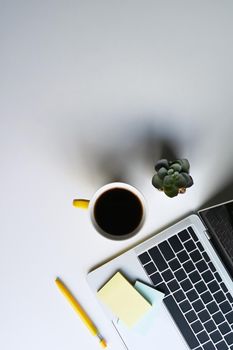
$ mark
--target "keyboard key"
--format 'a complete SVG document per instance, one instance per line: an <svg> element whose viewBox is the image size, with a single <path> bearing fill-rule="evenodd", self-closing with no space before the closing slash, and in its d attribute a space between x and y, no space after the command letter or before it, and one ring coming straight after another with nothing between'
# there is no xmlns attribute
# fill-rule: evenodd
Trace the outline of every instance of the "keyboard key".
<svg viewBox="0 0 233 350"><path fill-rule="evenodd" d="M204 305L202 301L201 300L197 300L193 302L192 305L196 312L198 312L204 309Z"/></svg>
<svg viewBox="0 0 233 350"><path fill-rule="evenodd" d="M183 279L187 278L187 274L185 273L184 269L180 268L182 269L177 270L174 274L175 275L177 280L180 281L185 280Z"/></svg>
<svg viewBox="0 0 233 350"><path fill-rule="evenodd" d="M150 262L151 259L148 253L146 252L145 252L140 255L138 257L142 264L143 265L149 262Z"/></svg>
<svg viewBox="0 0 233 350"><path fill-rule="evenodd" d="M207 288L203 281L201 281L196 284L194 286L199 294L207 290Z"/></svg>
<svg viewBox="0 0 233 350"><path fill-rule="evenodd" d="M209 314L207 311L208 310L204 310L200 312L199 311L198 316L202 322L205 322L210 319L210 315Z"/></svg>
<svg viewBox="0 0 233 350"><path fill-rule="evenodd" d="M220 308L224 314L225 314L232 310L232 308L229 303L228 301L225 301L219 305Z"/></svg>
<svg viewBox="0 0 233 350"><path fill-rule="evenodd" d="M201 243L199 242L197 242L197 245L200 251L203 252L204 250L204 249Z"/></svg>
<svg viewBox="0 0 233 350"><path fill-rule="evenodd" d="M196 300L197 298L198 300L198 295L194 289L191 290L186 293L188 294L186 294L190 302L192 302Z"/></svg>
<svg viewBox="0 0 233 350"><path fill-rule="evenodd" d="M183 263L188 260L189 260L189 257L186 251L182 250L184 251L179 252L177 255L178 258L181 263Z"/></svg>
<svg viewBox="0 0 233 350"><path fill-rule="evenodd" d="M212 320L210 320L206 322L205 321L204 326L205 328L208 333L209 333L215 330L216 328L216 326Z"/></svg>
<svg viewBox="0 0 233 350"><path fill-rule="evenodd" d="M228 347L224 341L222 341L217 344L216 345L217 350L229 350L229 348Z"/></svg>
<svg viewBox="0 0 233 350"><path fill-rule="evenodd" d="M181 266L178 260L177 259L177 258L174 259L169 262L169 264L170 268L174 271L180 268Z"/></svg>
<svg viewBox="0 0 233 350"><path fill-rule="evenodd" d="M226 293L228 290L225 284L222 282L220 285L223 291Z"/></svg>
<svg viewBox="0 0 233 350"><path fill-rule="evenodd" d="M163 241L165 242L160 243L158 246L163 255L167 261L170 260L175 257L175 255L167 241Z"/></svg>
<svg viewBox="0 0 233 350"><path fill-rule="evenodd" d="M210 261L209 266L212 272L215 272L216 270L212 262L211 263Z"/></svg>
<svg viewBox="0 0 233 350"><path fill-rule="evenodd" d="M202 253L204 259L205 259L206 262L210 262L210 258L208 254L205 252Z"/></svg>
<svg viewBox="0 0 233 350"><path fill-rule="evenodd" d="M176 291L173 295L176 300L178 303L186 298L185 295L182 290L177 290L179 291Z"/></svg>
<svg viewBox="0 0 233 350"><path fill-rule="evenodd" d="M179 289L180 288L179 285L176 280L173 280L167 283L167 284L170 290L173 292Z"/></svg>
<svg viewBox="0 0 233 350"><path fill-rule="evenodd" d="M210 259L207 253L205 252L203 252L203 256L206 262L209 262L210 260Z"/></svg>
<svg viewBox="0 0 233 350"><path fill-rule="evenodd" d="M213 342L208 342L204 344L203 347L204 350L216 350L215 346L211 343Z"/></svg>
<svg viewBox="0 0 233 350"><path fill-rule="evenodd" d="M198 321L196 321L190 325L192 326L191 327L195 333L198 333L203 330L203 327L201 323L199 323L201 322L197 320Z"/></svg>
<svg viewBox="0 0 233 350"><path fill-rule="evenodd" d="M168 296L167 298L164 298L164 303L174 320L178 327L178 328L182 330L183 337L184 337L189 347L192 349L198 346L199 344L195 336L189 326L184 316L180 310L172 296Z"/></svg>
<svg viewBox="0 0 233 350"><path fill-rule="evenodd" d="M214 299L218 302L216 303L220 303L226 299L222 291L219 291L214 294L213 295Z"/></svg>
<svg viewBox="0 0 233 350"><path fill-rule="evenodd" d="M223 322L224 320L224 318L221 312L220 311L218 312L217 313L213 315L213 318L215 322L217 325Z"/></svg>
<svg viewBox="0 0 233 350"><path fill-rule="evenodd" d="M203 272L202 276L205 282L207 283L214 279L214 277L212 273L208 270L204 272Z"/></svg>
<svg viewBox="0 0 233 350"><path fill-rule="evenodd" d="M207 331L204 331L200 332L200 333L196 335L200 342L202 344L209 340L209 337L207 333L205 332Z"/></svg>
<svg viewBox="0 0 233 350"><path fill-rule="evenodd" d="M144 264L144 268L149 276L151 274L155 272L156 272L157 269L155 265L153 264L155 263L150 262L148 263L145 265Z"/></svg>
<svg viewBox="0 0 233 350"><path fill-rule="evenodd" d="M231 329L228 324L229 323L225 322L219 325L219 329L222 334L223 335L230 332L231 330Z"/></svg>
<svg viewBox="0 0 233 350"><path fill-rule="evenodd" d="M195 267L194 264L190 261L188 261L184 263L183 266L183 267L187 273L189 273L193 271L194 269L195 271Z"/></svg>
<svg viewBox="0 0 233 350"><path fill-rule="evenodd" d="M150 276L151 281L152 281L155 286L162 282L163 281L159 273L157 272L151 275Z"/></svg>
<svg viewBox="0 0 233 350"><path fill-rule="evenodd" d="M165 294L165 296L169 295L170 291L169 290L165 284L166 283L162 283L158 285L156 285L156 290L157 290Z"/></svg>
<svg viewBox="0 0 233 350"><path fill-rule="evenodd" d="M168 268L168 266L166 262L163 257L159 251L158 247L154 247L148 251L152 259L155 263L157 267L160 271L162 271Z"/></svg>
<svg viewBox="0 0 233 350"><path fill-rule="evenodd" d="M163 272L162 275L164 279L166 282L174 278L174 277L171 271L169 270L167 270Z"/></svg>
<svg viewBox="0 0 233 350"><path fill-rule="evenodd" d="M190 304L187 300L183 300L185 301L182 301L179 305L183 313L184 313L190 310L191 309L191 305Z"/></svg>
<svg viewBox="0 0 233 350"><path fill-rule="evenodd" d="M181 231L178 235L181 241L184 242L188 240L189 238L190 240L190 236L188 231L186 230L182 230L184 231Z"/></svg>
<svg viewBox="0 0 233 350"><path fill-rule="evenodd" d="M196 266L197 268L200 273L201 273L207 270L208 268L208 267L205 261L203 260L202 260L198 262L197 261Z"/></svg>
<svg viewBox="0 0 233 350"><path fill-rule="evenodd" d="M225 315L226 318L229 323L229 324L233 324L233 311Z"/></svg>
<svg viewBox="0 0 233 350"><path fill-rule="evenodd" d="M185 314L185 316L187 319L189 323L190 323L196 320L197 318L197 317L193 310L190 311Z"/></svg>
<svg viewBox="0 0 233 350"><path fill-rule="evenodd" d="M180 284L182 288L185 292L191 289L192 289L192 285L190 281L187 279L185 279L185 280L180 283Z"/></svg>
<svg viewBox="0 0 233 350"><path fill-rule="evenodd" d="M196 262L202 259L202 257L199 251L197 249L195 250L194 251L190 253L190 256L193 262Z"/></svg>
<svg viewBox="0 0 233 350"><path fill-rule="evenodd" d="M192 226L188 227L188 230L195 242L199 241L198 240L198 239L192 227L190 227Z"/></svg>
<svg viewBox="0 0 233 350"><path fill-rule="evenodd" d="M211 315L212 314L213 314L219 310L219 309L216 303L214 301L206 305L207 308Z"/></svg>
<svg viewBox="0 0 233 350"><path fill-rule="evenodd" d="M228 345L229 345L233 344L233 332L230 333L225 336L225 340Z"/></svg>
<svg viewBox="0 0 233 350"><path fill-rule="evenodd" d="M189 277L193 283L195 283L199 281L200 279L201 281L201 277L200 274L196 271L194 271L190 273L189 276Z"/></svg>
<svg viewBox="0 0 233 350"><path fill-rule="evenodd" d="M222 282L222 278L220 276L218 272L215 273L215 278L216 278L218 282Z"/></svg>
<svg viewBox="0 0 233 350"><path fill-rule="evenodd" d="M218 332L217 330L209 334L210 337L214 343L216 343L221 340L222 340L222 337L220 333L219 334L219 330Z"/></svg>
<svg viewBox="0 0 233 350"><path fill-rule="evenodd" d="M233 303L233 299L232 295L228 292L227 292L226 296L230 303Z"/></svg>
<svg viewBox="0 0 233 350"><path fill-rule="evenodd" d="M194 269L195 271L195 267L192 262L193 261L186 261L186 263L184 263L183 267L187 273L189 273L193 271Z"/></svg>
<svg viewBox="0 0 233 350"><path fill-rule="evenodd" d="M210 293L208 291L206 292L205 292L202 294L200 296L204 303L206 304L213 300L213 299Z"/></svg>
<svg viewBox="0 0 233 350"><path fill-rule="evenodd" d="M186 242L185 241L184 245L187 251L190 252L194 250L195 248L196 250L196 246L194 242L192 241L194 240L190 240Z"/></svg>
<svg viewBox="0 0 233 350"><path fill-rule="evenodd" d="M209 283L208 286L211 292L214 293L220 289L218 283L215 281L213 281Z"/></svg>
<svg viewBox="0 0 233 350"><path fill-rule="evenodd" d="M167 240L169 241L169 242L175 252L177 253L183 249L183 246L177 236L173 236Z"/></svg>

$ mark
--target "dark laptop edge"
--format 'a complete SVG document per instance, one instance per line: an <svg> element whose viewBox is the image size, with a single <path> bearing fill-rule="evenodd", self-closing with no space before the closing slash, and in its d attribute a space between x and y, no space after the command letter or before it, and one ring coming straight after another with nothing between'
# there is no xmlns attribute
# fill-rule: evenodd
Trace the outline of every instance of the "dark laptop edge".
<svg viewBox="0 0 233 350"><path fill-rule="evenodd" d="M228 254L227 255L226 249L219 239L217 233L212 226L209 221L207 215L209 212L217 209L223 206L225 206L226 207L229 203L233 208L233 200L223 203L198 211L198 214L200 218L204 224L207 230L208 234L210 238L210 242L215 250L216 250L218 254L229 274L232 280L233 280L233 261ZM232 228L233 230L233 217L228 219L232 221ZM232 236L232 246L233 244L233 234Z"/></svg>

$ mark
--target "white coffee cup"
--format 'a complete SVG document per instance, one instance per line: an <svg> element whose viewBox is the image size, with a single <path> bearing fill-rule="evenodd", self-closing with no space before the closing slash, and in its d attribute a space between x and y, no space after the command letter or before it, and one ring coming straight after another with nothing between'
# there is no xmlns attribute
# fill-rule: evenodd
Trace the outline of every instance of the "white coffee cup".
<svg viewBox="0 0 233 350"><path fill-rule="evenodd" d="M105 237L114 240L124 240L133 237L143 226L145 219L145 200L141 192L134 187L128 184L120 182L115 182L105 185L97 190L90 200L82 199L73 199L73 206L84 209L88 209L91 221L96 230Z"/></svg>

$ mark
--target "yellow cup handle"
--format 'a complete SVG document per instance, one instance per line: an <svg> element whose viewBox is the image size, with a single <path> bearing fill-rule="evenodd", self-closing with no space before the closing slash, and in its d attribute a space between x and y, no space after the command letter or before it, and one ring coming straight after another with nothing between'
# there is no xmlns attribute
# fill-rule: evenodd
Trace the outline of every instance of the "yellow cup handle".
<svg viewBox="0 0 233 350"><path fill-rule="evenodd" d="M74 199L73 202L73 206L79 208L84 209L88 209L89 203L91 201L84 199Z"/></svg>

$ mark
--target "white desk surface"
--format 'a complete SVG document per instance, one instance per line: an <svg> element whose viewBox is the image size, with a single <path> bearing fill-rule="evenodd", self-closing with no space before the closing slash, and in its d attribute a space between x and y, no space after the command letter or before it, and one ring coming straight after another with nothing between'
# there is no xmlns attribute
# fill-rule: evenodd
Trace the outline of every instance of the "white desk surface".
<svg viewBox="0 0 233 350"><path fill-rule="evenodd" d="M227 1L113 1L12 1L1 1L0 22L0 100L1 121L0 132L0 210L1 214L0 227L0 348L5 350L78 349L100 349L95 340L88 332L56 288L54 281L57 274L65 281L94 320L109 343L109 349L120 349L119 340L85 281L87 271L97 264L140 241L196 209L206 201L230 179L233 166L233 151L232 142L233 120L232 116L233 54L232 38L233 32L233 1ZM148 207L147 221L142 231L133 239L123 242L113 242L100 237L91 226L86 213L73 208L71 204L74 197L90 197L96 189L110 180L110 170L119 172L123 180L139 188L145 195ZM170 200L151 186L154 162L161 156L160 144L165 141L174 144L179 156L189 158L195 185L184 195ZM156 346L166 350L166 343Z"/></svg>

